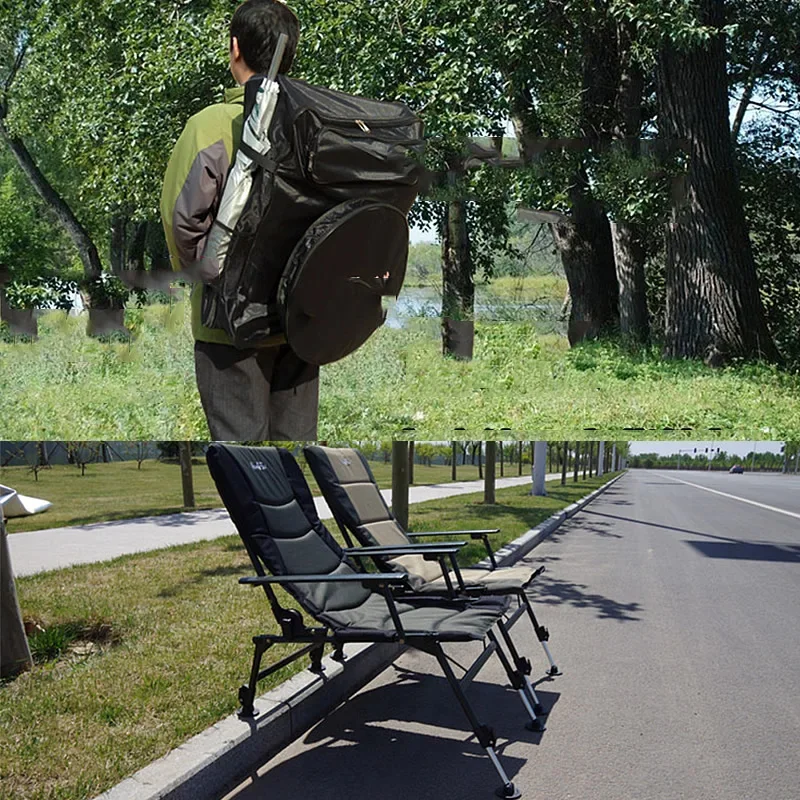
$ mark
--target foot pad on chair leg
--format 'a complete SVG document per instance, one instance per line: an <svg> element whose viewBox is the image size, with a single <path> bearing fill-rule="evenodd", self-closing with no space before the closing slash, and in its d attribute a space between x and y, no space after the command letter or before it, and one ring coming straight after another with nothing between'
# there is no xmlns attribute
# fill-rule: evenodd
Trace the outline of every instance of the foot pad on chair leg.
<svg viewBox="0 0 800 800"><path fill-rule="evenodd" d="M495 795L500 798L506 798L510 800L514 800L521 797L521 793L515 786L512 781L495 790Z"/></svg>
<svg viewBox="0 0 800 800"><path fill-rule="evenodd" d="M542 721L537 719L537 720L529 722L525 724L525 728L530 731L535 732L545 732L545 726Z"/></svg>

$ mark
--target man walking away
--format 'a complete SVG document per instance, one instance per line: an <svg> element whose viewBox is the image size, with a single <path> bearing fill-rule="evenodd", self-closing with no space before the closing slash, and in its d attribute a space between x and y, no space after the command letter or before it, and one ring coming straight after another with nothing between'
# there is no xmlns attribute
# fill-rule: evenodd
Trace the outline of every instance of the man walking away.
<svg viewBox="0 0 800 800"><path fill-rule="evenodd" d="M247 0L235 10L230 27L230 70L238 86L225 92L224 102L209 106L190 118L169 160L161 197L161 213L173 267L191 277L200 260L223 193L226 177L242 135L244 105L244 86L249 78L267 73L281 33L289 37L279 72L287 73L293 61L299 37L299 22L291 10L279 0ZM223 330L205 327L201 321L202 282L197 281L192 288L191 301L197 384L212 439L230 441L314 441L317 436L319 368L305 363L290 350L282 333L262 349L238 350Z"/></svg>

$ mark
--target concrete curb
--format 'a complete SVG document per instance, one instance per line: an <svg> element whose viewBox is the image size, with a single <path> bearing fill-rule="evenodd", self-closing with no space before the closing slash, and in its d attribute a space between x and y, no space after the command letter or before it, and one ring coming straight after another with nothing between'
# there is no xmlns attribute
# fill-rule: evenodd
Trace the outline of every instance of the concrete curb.
<svg viewBox="0 0 800 800"><path fill-rule="evenodd" d="M200 798L217 798L233 788L251 772L253 763L263 763L301 735L389 666L405 649L403 645L387 644L346 645L346 660L343 665L329 657L323 659L324 672L322 676L304 670L256 700L257 717L243 721L234 714L207 729L99 796L94 800L196 800ZM496 558L499 566L507 566L522 558L558 527L618 480L620 475L497 551ZM478 566L489 567L488 558Z"/></svg>

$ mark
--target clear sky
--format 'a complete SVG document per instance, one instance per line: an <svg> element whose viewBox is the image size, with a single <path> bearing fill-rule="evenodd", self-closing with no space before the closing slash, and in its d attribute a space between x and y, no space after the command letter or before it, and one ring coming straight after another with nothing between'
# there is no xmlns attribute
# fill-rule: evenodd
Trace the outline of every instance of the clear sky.
<svg viewBox="0 0 800 800"><path fill-rule="evenodd" d="M668 455L677 454L678 450L687 451L697 448L699 454L705 451L705 447L719 449L732 455L744 456L753 451L755 445L756 452L767 452L780 453L780 449L784 442L748 441L647 441L630 442L630 449L631 455L647 453L655 453L659 455Z"/></svg>

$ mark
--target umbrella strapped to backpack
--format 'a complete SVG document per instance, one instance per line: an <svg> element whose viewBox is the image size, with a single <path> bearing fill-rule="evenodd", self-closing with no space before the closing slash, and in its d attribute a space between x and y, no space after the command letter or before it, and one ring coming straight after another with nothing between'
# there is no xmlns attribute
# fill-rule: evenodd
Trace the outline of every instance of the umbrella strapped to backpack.
<svg viewBox="0 0 800 800"><path fill-rule="evenodd" d="M252 186L254 170L266 157L271 147L268 135L269 129L275 110L280 89L276 79L288 39L287 34L280 34L268 75L261 81L252 111L244 123L242 135L233 166L229 172L216 218L208 237L202 261L200 272L205 280L218 277L225 261L232 235L246 204Z"/></svg>

